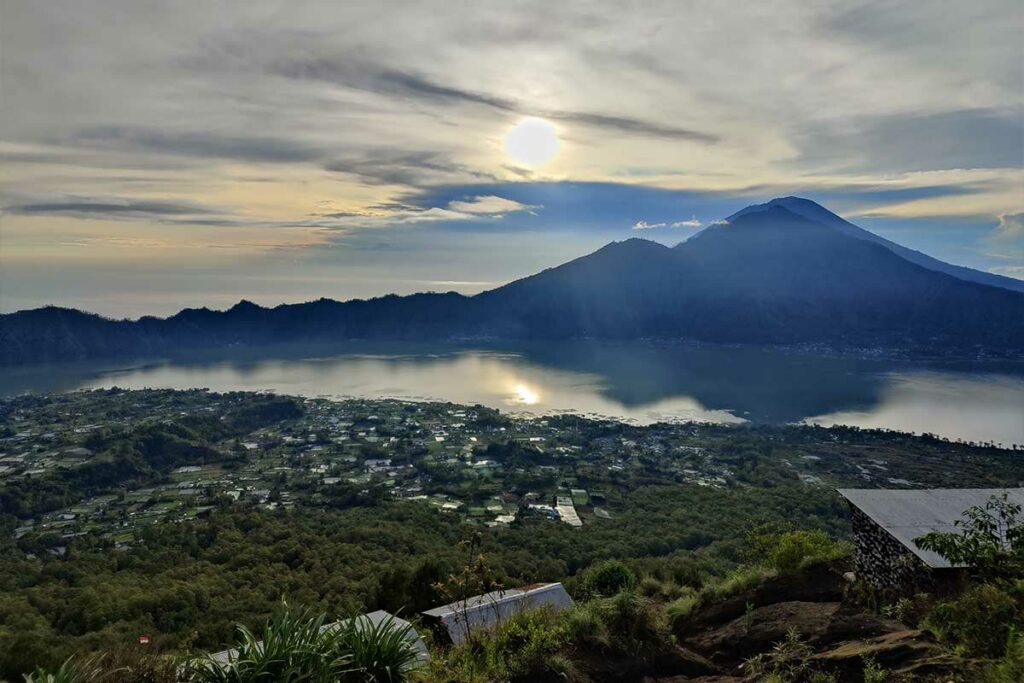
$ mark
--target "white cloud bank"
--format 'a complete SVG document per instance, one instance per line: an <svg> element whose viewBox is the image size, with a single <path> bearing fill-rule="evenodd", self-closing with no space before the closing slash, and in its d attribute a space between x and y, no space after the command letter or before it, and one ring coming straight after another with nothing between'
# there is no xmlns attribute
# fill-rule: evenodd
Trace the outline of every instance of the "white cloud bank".
<svg viewBox="0 0 1024 683"><path fill-rule="evenodd" d="M669 228L683 228L694 229L702 227L702 222L694 216L691 219L681 220L673 222L665 222L649 223L645 221L638 221L632 226L633 230L643 230Z"/></svg>

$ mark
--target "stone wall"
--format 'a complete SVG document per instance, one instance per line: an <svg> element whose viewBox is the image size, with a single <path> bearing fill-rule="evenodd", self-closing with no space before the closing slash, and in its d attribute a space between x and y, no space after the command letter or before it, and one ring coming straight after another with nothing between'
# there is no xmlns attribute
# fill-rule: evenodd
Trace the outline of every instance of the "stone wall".
<svg viewBox="0 0 1024 683"><path fill-rule="evenodd" d="M890 534L855 506L851 505L852 525L856 554L856 573L858 577L878 590L897 593L909 593L928 589L932 583L931 569Z"/></svg>

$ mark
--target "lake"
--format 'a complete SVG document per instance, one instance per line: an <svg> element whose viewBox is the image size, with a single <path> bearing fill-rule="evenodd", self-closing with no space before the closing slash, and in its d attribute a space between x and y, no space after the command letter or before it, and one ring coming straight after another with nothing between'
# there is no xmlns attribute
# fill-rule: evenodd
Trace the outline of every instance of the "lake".
<svg viewBox="0 0 1024 683"><path fill-rule="evenodd" d="M307 396L425 399L484 404L507 411L546 414L568 412L645 423L661 420L695 420L728 423L790 423L843 424L936 434L952 439L1024 445L1024 363L921 363L827 357L768 349L660 344L562 342L508 346L398 345L394 344L346 345L342 350L304 347L215 355L129 364L87 363L8 368L0 381L1 395L94 388L208 388L215 391L264 390Z"/></svg>

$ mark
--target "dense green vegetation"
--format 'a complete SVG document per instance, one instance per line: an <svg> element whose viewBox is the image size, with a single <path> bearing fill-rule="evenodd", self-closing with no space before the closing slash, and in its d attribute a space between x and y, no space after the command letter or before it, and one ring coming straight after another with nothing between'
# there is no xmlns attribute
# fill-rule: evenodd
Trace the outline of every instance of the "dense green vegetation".
<svg viewBox="0 0 1024 683"><path fill-rule="evenodd" d="M846 507L832 489L874 477L899 477L928 485L1003 485L1020 480L1021 468L1013 452L891 433L843 429L659 425L640 427L570 417L514 421L491 410L447 405L306 401L257 395L112 391L53 397L28 397L3 405L8 453L26 450L35 461L53 460L49 469L5 478L0 487L0 676L13 680L41 665L54 672L72 655L68 670L96 665L107 672L152 667L159 682L160 656L216 651L236 642L239 626L258 634L285 601L331 621L383 608L414 621L421 610L448 602L468 588L562 580L579 603L568 619L533 613L511 622L499 636L435 661L429 674L437 680L460 680L469 667L487 681L592 668L598 659L644 660L686 633L693 616L809 567L843 561L849 532ZM979 582L962 596L911 596L884 606L966 657L1009 658L1001 666L1012 672L1020 646L1020 557L992 548L990 530L1019 529L1013 509L1001 508L975 518L979 531L965 555L978 558ZM249 472L268 497L236 499L203 491L203 506L183 502L179 510L122 533L120 525L164 502L149 503L132 488L190 484L177 470L212 466L217 478ZM587 519L581 529L530 512L531 501L550 501L558 492L570 493ZM63 526L47 521L98 493L110 501L106 508ZM517 513L512 522L488 528L472 508L491 504ZM486 583L467 573L466 540L488 561ZM350 468L328 485L308 469L319 462ZM365 474L364 461L385 457L400 465L387 476ZM468 511L451 511L415 498L467 501ZM62 453L80 445L90 456L64 461ZM939 537L936 548L951 554L958 550ZM479 472L473 462L497 463ZM158 657L138 663L141 651ZM102 662L86 658L104 651Z"/></svg>
<svg viewBox="0 0 1024 683"><path fill-rule="evenodd" d="M648 564L610 560L596 562L571 582L578 602L561 613L546 607L522 612L500 622L494 630L472 629L466 642L456 646L434 645L429 663L419 662L401 627L386 621L374 628L355 628L355 619L327 629L324 613L280 606L260 632L242 627L226 666L202 654L109 656L65 660L52 674L40 669L27 679L31 682L104 683L192 681L196 683L279 681L390 683L489 683L566 680L581 683L606 679L628 680L666 665L712 667L712 663L678 645L695 646L693 626L737 597L754 601L758 591L774 592L840 571L849 563L851 547L814 531L750 532L746 561L724 577L709 577L699 586L679 582ZM1001 591L1021 582L1021 576L1002 573L998 583L983 569L951 601L931 602L921 616L925 628L947 643L952 654L925 660L911 649L869 650L840 659L824 655L793 625L775 643L743 661L740 667L753 680L775 683L835 683L852 679L866 683L909 683L916 680L1017 682L1024 665L1020 631L1024 606L1019 589L1014 596ZM468 545L468 564L436 584L436 590L465 595L490 583L497 574L479 550L480 536ZM755 625L754 602L747 602L740 638ZM886 613L909 611L909 597L883 607ZM876 660L875 654L885 655L888 664L908 665L897 671ZM846 600L852 609L858 600L856 589ZM1019 546L1009 546L1006 557L1020 553ZM898 618L912 622L912 615L903 613ZM665 595L681 596L668 603ZM1009 529L1020 529L1014 518Z"/></svg>
<svg viewBox="0 0 1024 683"><path fill-rule="evenodd" d="M417 596L412 607L432 606L444 602L428 588L433 578L462 561L455 545L466 532L462 524L443 513L411 503L385 503L336 511L223 511L192 523L158 525L146 531L140 544L127 551L113 552L108 545L83 538L68 546L67 556L30 559L11 554L0 565L0 661L9 676L41 663L54 663L79 650L94 650L151 634L155 650L193 646L215 648L231 640L235 622L257 626L282 598L336 615L380 607L397 609L406 596ZM763 520L790 521L843 533L842 506L832 495L796 484L767 490L749 488L726 492L694 487L643 487L626 497L626 510L613 524L576 530L563 525L522 525L485 537L483 547L497 572L510 583L563 579L603 558L666 558L698 563L709 572L720 571L740 560L746 529Z"/></svg>

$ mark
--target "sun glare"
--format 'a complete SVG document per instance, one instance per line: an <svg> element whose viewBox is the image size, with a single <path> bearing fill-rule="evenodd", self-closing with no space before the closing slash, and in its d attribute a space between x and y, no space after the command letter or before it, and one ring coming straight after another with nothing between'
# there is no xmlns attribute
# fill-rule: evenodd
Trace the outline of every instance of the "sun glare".
<svg viewBox="0 0 1024 683"><path fill-rule="evenodd" d="M516 402L525 405L535 405L540 401L540 397L538 393L523 384L518 384L513 389Z"/></svg>
<svg viewBox="0 0 1024 683"><path fill-rule="evenodd" d="M504 138L504 147L506 154L519 164L530 167L539 167L550 161L559 150L561 145L556 127L550 122L544 119L536 117L528 117L521 120L507 132Z"/></svg>

